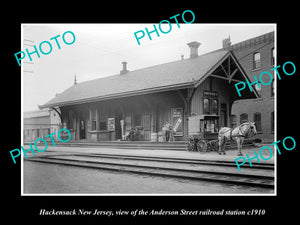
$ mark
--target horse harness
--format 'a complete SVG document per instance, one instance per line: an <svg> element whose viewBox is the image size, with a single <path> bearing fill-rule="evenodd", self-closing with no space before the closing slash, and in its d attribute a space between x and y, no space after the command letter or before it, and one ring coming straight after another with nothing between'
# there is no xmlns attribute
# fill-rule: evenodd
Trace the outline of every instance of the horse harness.
<svg viewBox="0 0 300 225"><path fill-rule="evenodd" d="M230 140L233 140L232 135L232 133L235 128L229 128L231 129L226 131L223 133L223 137L225 133L229 131L230 131L230 137L229 135ZM240 135L237 135L237 137L244 137L245 139L246 136L242 134L238 134ZM242 130L241 132L240 127L238 127L239 131L239 133L242 133Z"/></svg>

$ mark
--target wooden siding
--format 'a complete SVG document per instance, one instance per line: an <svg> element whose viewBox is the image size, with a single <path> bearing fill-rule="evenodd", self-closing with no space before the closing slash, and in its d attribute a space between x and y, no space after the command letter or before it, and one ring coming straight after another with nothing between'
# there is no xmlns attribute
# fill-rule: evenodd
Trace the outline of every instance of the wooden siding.
<svg viewBox="0 0 300 225"><path fill-rule="evenodd" d="M221 104L226 104L227 116L226 121L227 119L227 123L226 126L229 126L229 121L232 101L233 93L231 92L235 91L232 86L234 84L229 84L227 80L220 79L212 77L209 77L203 81L196 89L191 102L191 114L197 115L201 115L205 113L203 111L204 91L208 91L217 92L218 96L218 115L221 115Z"/></svg>
<svg viewBox="0 0 300 225"><path fill-rule="evenodd" d="M80 140L80 121L83 120L85 124L85 133L86 131L85 139L88 141L104 141L115 140L121 136L116 134L120 131L120 126L116 124L116 131L110 131L100 130L100 121L106 122L108 118L115 118L117 123L119 123L121 119L125 121L125 131L129 131L133 127L137 126L141 135L140 135L138 140L150 141L151 137L151 133L157 133L161 131L163 126L166 122L166 121L171 122L171 108L182 108L185 113L184 102L177 91L168 91L170 92L165 92L140 96L132 97L107 101L95 102L94 103L62 107L62 115L64 127L68 128L72 128L72 139ZM134 118L135 116L140 117L140 124L135 124ZM92 123L93 119L96 120L96 129L92 129ZM183 124L187 123L183 120ZM117 114L119 118L117 119Z"/></svg>

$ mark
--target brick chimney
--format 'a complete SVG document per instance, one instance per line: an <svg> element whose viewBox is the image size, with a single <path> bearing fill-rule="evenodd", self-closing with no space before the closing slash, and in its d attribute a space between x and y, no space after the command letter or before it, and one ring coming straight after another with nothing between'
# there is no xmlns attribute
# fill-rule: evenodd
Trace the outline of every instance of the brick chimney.
<svg viewBox="0 0 300 225"><path fill-rule="evenodd" d="M231 44L230 39L230 35L229 37L225 39L224 38L222 42L223 44L223 49L226 50L230 50Z"/></svg>
<svg viewBox="0 0 300 225"><path fill-rule="evenodd" d="M74 85L78 84L77 83L76 75L75 73L74 80Z"/></svg>
<svg viewBox="0 0 300 225"><path fill-rule="evenodd" d="M121 76L122 75L125 74L129 72L127 69L127 62L125 61L121 63L123 64L123 70L120 71Z"/></svg>
<svg viewBox="0 0 300 225"><path fill-rule="evenodd" d="M193 42L187 43L187 44L190 48L190 58L196 58L198 55L198 47L202 44L200 43L195 41Z"/></svg>

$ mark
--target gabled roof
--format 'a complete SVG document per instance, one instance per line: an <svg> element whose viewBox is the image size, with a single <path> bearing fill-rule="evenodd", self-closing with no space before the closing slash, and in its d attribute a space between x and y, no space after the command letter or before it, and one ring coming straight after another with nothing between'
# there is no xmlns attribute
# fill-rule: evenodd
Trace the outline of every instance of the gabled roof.
<svg viewBox="0 0 300 225"><path fill-rule="evenodd" d="M87 102L124 97L130 96L157 92L185 88L190 87L194 87L196 81L198 81L206 75L218 63L231 54L229 51L220 50L201 55L195 58L175 61L128 72L128 73L121 75L120 74L79 83L70 87L45 104L38 107L43 108L67 105L76 104Z"/></svg>

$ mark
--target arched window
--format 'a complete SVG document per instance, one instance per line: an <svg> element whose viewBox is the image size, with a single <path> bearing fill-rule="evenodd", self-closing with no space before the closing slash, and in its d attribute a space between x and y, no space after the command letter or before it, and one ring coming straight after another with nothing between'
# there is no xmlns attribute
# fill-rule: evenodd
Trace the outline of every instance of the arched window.
<svg viewBox="0 0 300 225"><path fill-rule="evenodd" d="M240 115L240 124L247 122L248 122L248 114L246 113L244 113Z"/></svg>
<svg viewBox="0 0 300 225"><path fill-rule="evenodd" d="M255 114L254 112L254 120L257 132L262 132L261 121L261 113L260 112L256 112Z"/></svg>
<svg viewBox="0 0 300 225"><path fill-rule="evenodd" d="M203 103L204 107L203 113L206 114L210 114L210 99L208 98L204 98L204 105Z"/></svg>
<svg viewBox="0 0 300 225"><path fill-rule="evenodd" d="M257 52L253 54L253 69L259 69L261 66L261 56L259 52Z"/></svg>

